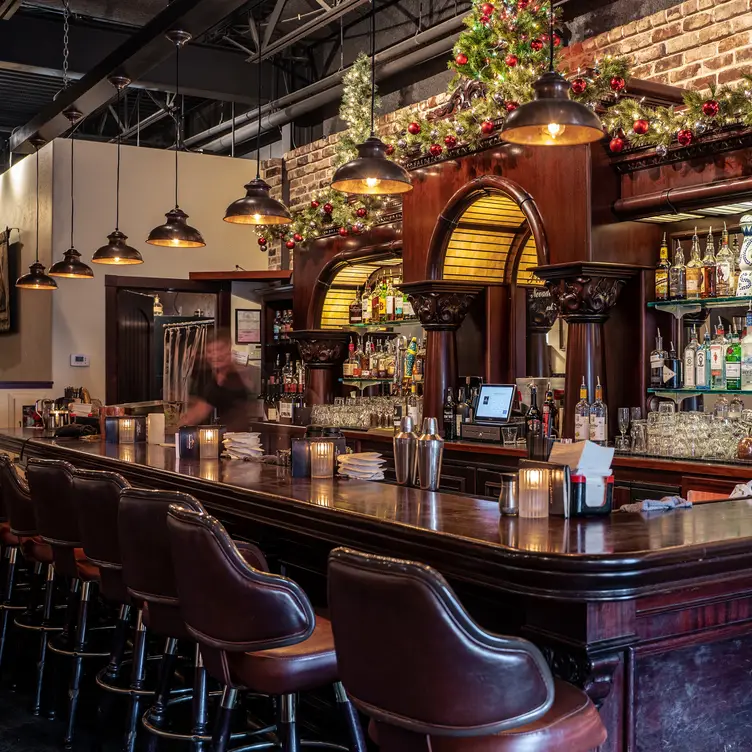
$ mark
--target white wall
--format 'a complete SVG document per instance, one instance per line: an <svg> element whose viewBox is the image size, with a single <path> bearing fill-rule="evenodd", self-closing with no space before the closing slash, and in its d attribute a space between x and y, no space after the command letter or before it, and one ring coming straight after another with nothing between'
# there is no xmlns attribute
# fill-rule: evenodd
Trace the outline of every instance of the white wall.
<svg viewBox="0 0 752 752"><path fill-rule="evenodd" d="M255 161L187 153L180 155L180 206L190 216L189 223L201 231L208 246L200 249L172 249L149 246L144 242L151 229L164 221L164 213L173 207L174 195L174 152L123 146L121 172L120 228L143 256L145 264L130 266L107 266L92 264L95 280L59 280L59 290L53 294L52 355L52 376L58 392L68 385L87 386L94 397L105 398L105 322L104 275L174 278L187 278L191 271L232 271L237 264L248 270L266 269L266 255L260 252L252 229L222 221L227 205L244 194L243 185L255 176ZM75 196L76 202L75 245L87 264L96 249L107 242L106 237L114 229L116 146L112 144L77 141L75 145ZM70 218L70 150L68 142L55 142L53 244L56 259L69 247ZM89 354L90 368L73 368L69 364L72 353Z"/></svg>

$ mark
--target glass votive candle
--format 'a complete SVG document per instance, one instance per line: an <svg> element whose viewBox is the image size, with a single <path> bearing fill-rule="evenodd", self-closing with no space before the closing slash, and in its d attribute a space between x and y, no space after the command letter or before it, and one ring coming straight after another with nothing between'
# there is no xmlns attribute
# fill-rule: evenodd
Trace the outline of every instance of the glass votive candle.
<svg viewBox="0 0 752 752"><path fill-rule="evenodd" d="M334 443L330 441L313 441L311 444L311 455L310 459L311 475L312 478L329 478L333 477L334 461Z"/></svg>
<svg viewBox="0 0 752 752"><path fill-rule="evenodd" d="M220 431L218 426L205 426L199 428L199 459L218 459L220 451Z"/></svg>
<svg viewBox="0 0 752 752"><path fill-rule="evenodd" d="M519 517L530 518L544 518L548 516L549 506L549 470L534 468L521 468L519 472L518 495L519 493L518 512Z"/></svg>
<svg viewBox="0 0 752 752"><path fill-rule="evenodd" d="M119 443L135 443L135 420L132 418L121 418L119 422Z"/></svg>

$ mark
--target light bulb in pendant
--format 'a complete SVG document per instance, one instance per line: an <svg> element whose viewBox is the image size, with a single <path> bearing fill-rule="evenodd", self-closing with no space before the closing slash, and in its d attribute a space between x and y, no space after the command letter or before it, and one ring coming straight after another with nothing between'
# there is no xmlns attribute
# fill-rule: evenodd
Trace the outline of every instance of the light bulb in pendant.
<svg viewBox="0 0 752 752"><path fill-rule="evenodd" d="M554 139L563 134L566 128L557 123L549 123L546 128L549 136Z"/></svg>
<svg viewBox="0 0 752 752"><path fill-rule="evenodd" d="M372 177L368 177L367 179L366 177L366 183L369 188L373 188L379 185L381 181L377 178Z"/></svg>

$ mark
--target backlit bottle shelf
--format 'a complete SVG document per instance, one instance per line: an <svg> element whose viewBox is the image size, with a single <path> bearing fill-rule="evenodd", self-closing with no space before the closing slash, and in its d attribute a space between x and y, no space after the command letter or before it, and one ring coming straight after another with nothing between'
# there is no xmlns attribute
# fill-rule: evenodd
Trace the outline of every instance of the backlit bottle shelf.
<svg viewBox="0 0 752 752"><path fill-rule="evenodd" d="M741 307L748 308L752 300L752 296L727 296L714 298L683 300L659 301L654 301L648 302L648 307L658 310L670 313L679 319L683 316L714 308L726 308Z"/></svg>
<svg viewBox="0 0 752 752"><path fill-rule="evenodd" d="M420 321L416 318L414 319L407 319L365 324L349 324L348 326L353 329L374 332L387 332L391 328L395 328L415 326L420 326Z"/></svg>
<svg viewBox="0 0 752 752"><path fill-rule="evenodd" d="M685 399L705 395L725 395L729 396L742 395L752 395L752 390L705 389L703 390L695 388L665 389L663 388L648 388L648 393L661 397L665 397L673 399Z"/></svg>

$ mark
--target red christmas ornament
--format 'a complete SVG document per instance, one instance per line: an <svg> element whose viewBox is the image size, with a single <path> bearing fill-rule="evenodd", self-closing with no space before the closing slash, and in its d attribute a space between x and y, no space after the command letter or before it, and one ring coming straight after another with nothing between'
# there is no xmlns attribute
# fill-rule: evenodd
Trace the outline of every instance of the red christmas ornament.
<svg viewBox="0 0 752 752"><path fill-rule="evenodd" d="M323 210L325 214L330 214L333 212L333 208L332 204L326 202L323 206Z"/></svg>
<svg viewBox="0 0 752 752"><path fill-rule="evenodd" d="M618 136L611 140L609 145L610 151L614 153L618 153L622 151L625 145L625 141L622 137Z"/></svg>
<svg viewBox="0 0 752 752"><path fill-rule="evenodd" d="M292 240L288 240L285 244L287 248L291 250L295 248L295 242Z"/></svg>
<svg viewBox="0 0 752 752"><path fill-rule="evenodd" d="M495 9L494 5L490 3L483 3L480 7L481 13L487 16L491 16L494 13Z"/></svg>
<svg viewBox="0 0 752 752"><path fill-rule="evenodd" d="M457 140L455 136L451 135L447 135L444 139L445 146L450 149L455 148L457 144Z"/></svg>
<svg viewBox="0 0 752 752"><path fill-rule="evenodd" d="M480 127L481 131L484 135L488 135L492 134L495 128L493 121L487 120L482 123Z"/></svg>
<svg viewBox="0 0 752 752"><path fill-rule="evenodd" d="M407 129L410 134L415 135L419 134L421 131L421 127L419 123L415 122L411 122L408 126Z"/></svg>
<svg viewBox="0 0 752 752"><path fill-rule="evenodd" d="M505 57L505 62L508 67L515 67L518 63L518 59L516 55L510 54Z"/></svg>
<svg viewBox="0 0 752 752"><path fill-rule="evenodd" d="M703 103L702 108L703 114L708 117L714 117L718 115L719 109L719 103L715 100L708 100Z"/></svg>
<svg viewBox="0 0 752 752"><path fill-rule="evenodd" d="M505 107L506 111L510 113L514 111L519 107L519 103L515 101L509 101L505 103Z"/></svg>
<svg viewBox="0 0 752 752"><path fill-rule="evenodd" d="M482 15L479 20L484 26L487 26L490 22L491 21L490 16L484 15Z"/></svg>
<svg viewBox="0 0 752 752"><path fill-rule="evenodd" d="M466 65L468 61L468 58L466 54L459 52L455 57L455 63L460 66Z"/></svg>
<svg viewBox="0 0 752 752"><path fill-rule="evenodd" d="M689 129L681 129L677 134L677 140L681 146L687 146L691 144L694 140L694 136L693 132Z"/></svg>
<svg viewBox="0 0 752 752"><path fill-rule="evenodd" d="M311 208L315 209L319 207L320 203L320 202L316 200L312 200L311 203Z"/></svg>
<svg viewBox="0 0 752 752"><path fill-rule="evenodd" d="M554 43L554 47L559 47L561 44L561 38L558 34L554 34L554 40L553 38Z"/></svg>
<svg viewBox="0 0 752 752"><path fill-rule="evenodd" d="M437 157L442 153L443 149L441 145L437 144L433 144L429 147L429 151L432 156Z"/></svg>
<svg viewBox="0 0 752 752"><path fill-rule="evenodd" d="M367 211L365 207L359 207L356 211L356 216L360 218L365 218L367 214Z"/></svg>
<svg viewBox="0 0 752 752"><path fill-rule="evenodd" d="M387 156L391 156L394 152L395 148L393 144L388 144L385 152Z"/></svg>
<svg viewBox="0 0 752 752"><path fill-rule="evenodd" d="M543 45L544 45L543 41L540 39L536 38L531 41L530 45L533 51L539 51L543 49Z"/></svg>
<svg viewBox="0 0 752 752"><path fill-rule="evenodd" d="M518 0L517 5L518 9L520 10L524 10L528 7L529 3L529 0Z"/></svg>
<svg viewBox="0 0 752 752"><path fill-rule="evenodd" d="M612 91L616 92L620 92L624 90L626 83L624 78L619 76L615 76L610 79L610 87Z"/></svg>
<svg viewBox="0 0 752 752"><path fill-rule="evenodd" d="M343 237L347 236L348 234L348 229L345 227L340 227L339 230L339 235Z"/></svg>
<svg viewBox="0 0 752 752"><path fill-rule="evenodd" d="M645 119L640 118L634 121L633 126L633 131L639 135L643 135L647 133L649 129L649 122Z"/></svg>
<svg viewBox="0 0 752 752"><path fill-rule="evenodd" d="M303 237L301 234L297 233L296 232L293 236L293 240L298 243L303 241Z"/></svg>
<svg viewBox="0 0 752 752"><path fill-rule="evenodd" d="M262 236L258 238L258 243L260 247L266 246L268 242L266 238Z"/></svg>
<svg viewBox="0 0 752 752"><path fill-rule="evenodd" d="M571 82L571 87L572 91L576 94L580 94L584 92L587 88L587 83L585 79L578 77Z"/></svg>

